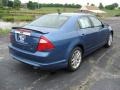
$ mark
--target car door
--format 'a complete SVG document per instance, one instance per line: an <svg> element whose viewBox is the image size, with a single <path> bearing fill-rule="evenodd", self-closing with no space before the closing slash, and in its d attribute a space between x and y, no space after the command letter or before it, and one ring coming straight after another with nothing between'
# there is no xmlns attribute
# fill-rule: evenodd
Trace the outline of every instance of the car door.
<svg viewBox="0 0 120 90"><path fill-rule="evenodd" d="M86 54L87 53L89 53L95 50L97 45L98 45L98 30L93 27L91 22L89 18L87 16L83 16L79 18L78 21L80 27L78 31L80 37L79 37L82 42L83 42Z"/></svg>
<svg viewBox="0 0 120 90"><path fill-rule="evenodd" d="M106 42L108 35L108 29L103 26L101 21L98 19L96 18L98 17L93 16L89 16L90 21L91 21L94 28L95 29L98 31L98 46L104 45Z"/></svg>

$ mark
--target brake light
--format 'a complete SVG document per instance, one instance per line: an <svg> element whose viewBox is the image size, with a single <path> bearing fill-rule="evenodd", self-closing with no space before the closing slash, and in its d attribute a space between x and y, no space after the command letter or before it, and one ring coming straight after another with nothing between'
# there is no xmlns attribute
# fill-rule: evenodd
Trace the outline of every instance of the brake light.
<svg viewBox="0 0 120 90"><path fill-rule="evenodd" d="M42 36L39 41L37 49L37 51L45 51L49 50L54 49L54 46L51 41L50 41L46 38L43 36Z"/></svg>

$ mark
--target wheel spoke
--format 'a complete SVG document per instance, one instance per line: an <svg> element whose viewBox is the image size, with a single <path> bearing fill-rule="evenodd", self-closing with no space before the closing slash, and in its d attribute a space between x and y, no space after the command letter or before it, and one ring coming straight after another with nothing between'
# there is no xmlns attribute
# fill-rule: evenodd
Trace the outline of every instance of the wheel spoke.
<svg viewBox="0 0 120 90"><path fill-rule="evenodd" d="M78 68L81 62L81 52L78 50L76 50L73 54L71 62L72 67L76 69L77 68Z"/></svg>

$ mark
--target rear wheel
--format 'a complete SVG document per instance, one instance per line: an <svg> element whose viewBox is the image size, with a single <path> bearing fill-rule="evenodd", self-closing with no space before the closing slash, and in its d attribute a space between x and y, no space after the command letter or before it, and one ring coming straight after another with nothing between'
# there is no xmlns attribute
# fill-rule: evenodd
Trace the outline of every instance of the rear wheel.
<svg viewBox="0 0 120 90"><path fill-rule="evenodd" d="M74 71L78 69L81 63L82 59L82 52L81 48L77 47L73 49L71 53L70 57L68 61L68 70L70 71Z"/></svg>
<svg viewBox="0 0 120 90"><path fill-rule="evenodd" d="M109 36L109 38L105 46L106 47L110 47L111 46L113 41L113 37L111 33Z"/></svg>

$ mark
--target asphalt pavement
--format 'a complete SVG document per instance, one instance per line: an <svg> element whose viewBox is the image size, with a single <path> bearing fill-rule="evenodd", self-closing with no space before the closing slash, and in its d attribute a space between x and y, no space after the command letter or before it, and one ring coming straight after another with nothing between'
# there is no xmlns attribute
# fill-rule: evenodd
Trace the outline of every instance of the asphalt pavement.
<svg viewBox="0 0 120 90"><path fill-rule="evenodd" d="M109 48L105 48L103 47L99 49L93 53L83 59L83 64L82 62L80 69L75 72L68 72L65 70L59 70L54 73L52 73L48 71L44 71L39 69L35 69L32 67L28 65L24 64L12 59L9 55L8 46L9 41L8 37L0 37L0 90L120 90L120 17L114 18L109 18L103 21L111 25L114 30L114 37L113 46Z"/></svg>

